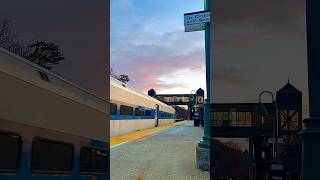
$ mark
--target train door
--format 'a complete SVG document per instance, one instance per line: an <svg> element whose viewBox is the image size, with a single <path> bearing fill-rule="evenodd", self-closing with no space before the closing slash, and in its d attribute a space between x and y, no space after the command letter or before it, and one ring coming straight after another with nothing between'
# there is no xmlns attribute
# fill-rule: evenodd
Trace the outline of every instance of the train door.
<svg viewBox="0 0 320 180"><path fill-rule="evenodd" d="M159 123L159 106L160 105L156 104L155 111L155 127L158 127Z"/></svg>

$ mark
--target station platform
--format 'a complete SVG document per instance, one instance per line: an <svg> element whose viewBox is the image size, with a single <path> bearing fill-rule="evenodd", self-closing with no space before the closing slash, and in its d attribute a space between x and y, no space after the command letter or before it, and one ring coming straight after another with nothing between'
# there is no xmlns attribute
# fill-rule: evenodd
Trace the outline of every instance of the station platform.
<svg viewBox="0 0 320 180"><path fill-rule="evenodd" d="M110 162L111 180L209 180L209 173L196 168L196 147L203 134L203 128L193 126L193 121L183 121L143 131L138 132L124 136L111 138L111 151Z"/></svg>

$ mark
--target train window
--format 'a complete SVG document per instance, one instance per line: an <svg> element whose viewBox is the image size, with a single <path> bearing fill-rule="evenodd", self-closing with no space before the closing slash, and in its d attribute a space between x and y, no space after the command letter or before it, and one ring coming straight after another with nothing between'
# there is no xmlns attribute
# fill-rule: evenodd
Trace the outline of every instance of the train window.
<svg viewBox="0 0 320 180"><path fill-rule="evenodd" d="M37 173L60 173L58 174L65 173L71 173L72 171L73 164L74 148L72 144L65 143L36 137L38 138L34 138L32 145L31 166L31 168L32 172Z"/></svg>
<svg viewBox="0 0 320 180"><path fill-rule="evenodd" d="M161 112L161 118L164 118L164 114L165 113Z"/></svg>
<svg viewBox="0 0 320 180"><path fill-rule="evenodd" d="M17 135L0 133L0 172L14 172L18 169L19 165L20 154L21 144L21 138Z"/></svg>
<svg viewBox="0 0 320 180"><path fill-rule="evenodd" d="M141 116L145 115L143 114L144 112L144 110L139 108L135 108L135 116Z"/></svg>
<svg viewBox="0 0 320 180"><path fill-rule="evenodd" d="M131 116L133 113L133 107L122 105L120 105L120 115L127 115Z"/></svg>
<svg viewBox="0 0 320 180"><path fill-rule="evenodd" d="M93 148L86 147L82 147L80 151L80 171L81 173L90 174L105 174L107 171L107 163L108 158L107 151L105 150L101 150Z"/></svg>
<svg viewBox="0 0 320 180"><path fill-rule="evenodd" d="M117 113L117 104L113 103L110 103L110 115L116 115Z"/></svg>
<svg viewBox="0 0 320 180"><path fill-rule="evenodd" d="M151 117L151 111L149 110L145 110L145 116L147 117Z"/></svg>

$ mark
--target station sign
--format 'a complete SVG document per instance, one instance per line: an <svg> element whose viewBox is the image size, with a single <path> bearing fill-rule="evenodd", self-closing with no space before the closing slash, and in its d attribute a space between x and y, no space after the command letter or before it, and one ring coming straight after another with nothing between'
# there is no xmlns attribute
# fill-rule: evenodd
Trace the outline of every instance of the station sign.
<svg viewBox="0 0 320 180"><path fill-rule="evenodd" d="M269 163L268 172L268 180L286 180L286 166L285 162L281 161L273 161Z"/></svg>
<svg viewBox="0 0 320 180"><path fill-rule="evenodd" d="M268 138L268 143L275 144L275 138ZM279 144L283 144L284 143L283 138L278 138L278 142Z"/></svg>
<svg viewBox="0 0 320 180"><path fill-rule="evenodd" d="M205 30L205 24L197 24L193 25L185 26L185 32L187 32L200 31Z"/></svg>
<svg viewBox="0 0 320 180"><path fill-rule="evenodd" d="M184 24L185 26L204 23L209 23L210 21L210 11L198 11L200 12L196 12L188 13L184 14Z"/></svg>
<svg viewBox="0 0 320 180"><path fill-rule="evenodd" d="M184 20L185 30L186 32L197 31L205 30L206 23L210 23L210 11L200 11L196 12L188 13L184 14Z"/></svg>

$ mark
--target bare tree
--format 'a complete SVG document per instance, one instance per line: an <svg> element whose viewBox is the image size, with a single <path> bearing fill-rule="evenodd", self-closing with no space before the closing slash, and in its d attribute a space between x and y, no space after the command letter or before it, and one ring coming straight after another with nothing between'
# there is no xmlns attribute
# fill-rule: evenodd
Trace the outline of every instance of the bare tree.
<svg viewBox="0 0 320 180"><path fill-rule="evenodd" d="M130 79L128 75L123 74L117 75L114 73L112 68L110 68L110 74L109 72L110 77L112 77L124 83L126 83L130 81Z"/></svg>
<svg viewBox="0 0 320 180"><path fill-rule="evenodd" d="M0 46L6 49L11 52L27 59L47 69L50 69L55 65L59 64L64 58L58 45L57 45L53 43L42 41L38 41L34 42L29 45L27 45L17 37L20 37L14 33L11 29L11 23L10 21L6 19L2 19L1 23L0 24Z"/></svg>
<svg viewBox="0 0 320 180"><path fill-rule="evenodd" d="M118 78L116 74L114 72L112 68L110 68L110 72L109 75L114 78L117 79Z"/></svg>
<svg viewBox="0 0 320 180"><path fill-rule="evenodd" d="M124 83L126 83L130 81L129 76L124 74L122 74L118 76L118 80Z"/></svg>
<svg viewBox="0 0 320 180"><path fill-rule="evenodd" d="M10 27L11 26L11 22L10 21L6 19L2 19L0 26L0 46L7 49L7 48L12 47L14 46L17 36L17 35L13 33Z"/></svg>

